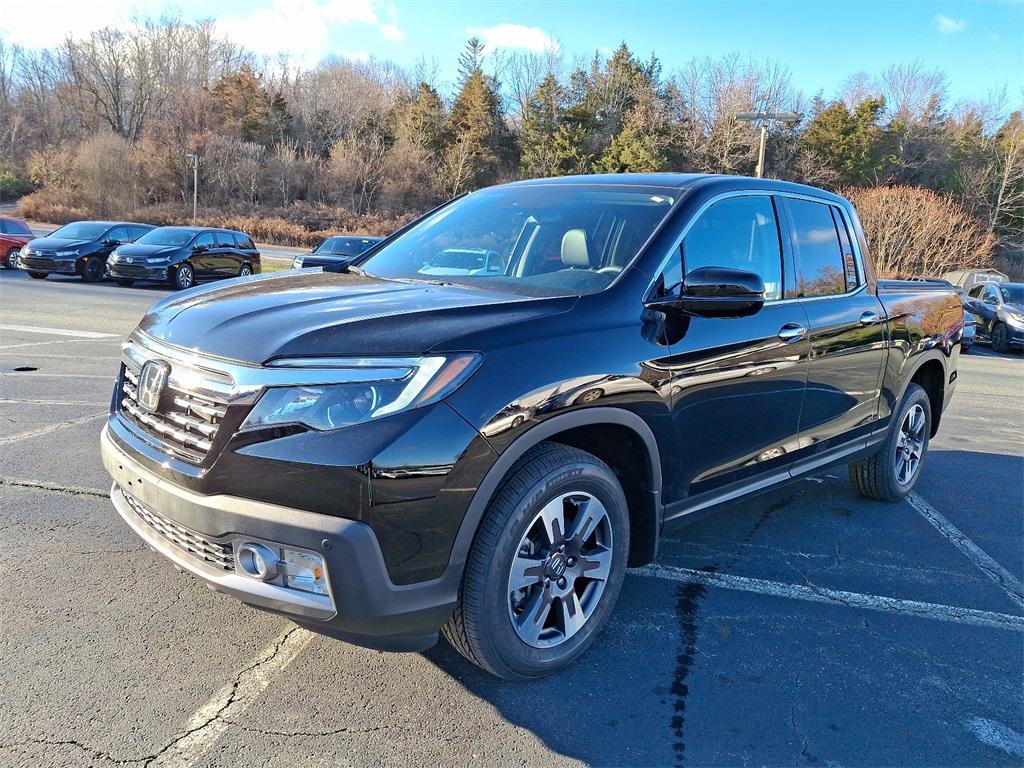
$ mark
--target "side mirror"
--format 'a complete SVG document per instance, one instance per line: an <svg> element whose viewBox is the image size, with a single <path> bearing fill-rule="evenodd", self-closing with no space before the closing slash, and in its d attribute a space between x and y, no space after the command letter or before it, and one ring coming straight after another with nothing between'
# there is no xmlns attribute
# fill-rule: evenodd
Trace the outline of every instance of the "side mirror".
<svg viewBox="0 0 1024 768"><path fill-rule="evenodd" d="M707 317L746 317L757 313L763 307L765 288L762 278L753 272L722 267L701 267L687 273L677 294L647 304L648 308L679 312L687 315Z"/></svg>
<svg viewBox="0 0 1024 768"><path fill-rule="evenodd" d="M199 253L204 252L208 250L208 246L204 245L197 245L192 247L192 253Z"/></svg>

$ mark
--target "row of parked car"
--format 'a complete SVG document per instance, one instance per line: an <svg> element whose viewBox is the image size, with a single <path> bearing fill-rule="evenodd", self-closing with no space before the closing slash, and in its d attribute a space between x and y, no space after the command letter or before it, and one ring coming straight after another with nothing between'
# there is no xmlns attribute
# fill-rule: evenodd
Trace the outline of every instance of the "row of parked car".
<svg viewBox="0 0 1024 768"><path fill-rule="evenodd" d="M186 289L207 278L242 277L261 272L261 256L252 239L244 232L221 228L179 226L157 227L143 223L115 221L82 221L69 223L43 237L36 237L26 222L10 217L0 217L0 257L5 268L25 270L32 279L46 279L50 274L76 275L86 282L95 282L108 278L123 286L142 281L168 284L177 289ZM297 268L317 266L329 270L344 269L349 261L383 238L378 237L336 236L328 239L310 253L296 257L292 266Z"/></svg>

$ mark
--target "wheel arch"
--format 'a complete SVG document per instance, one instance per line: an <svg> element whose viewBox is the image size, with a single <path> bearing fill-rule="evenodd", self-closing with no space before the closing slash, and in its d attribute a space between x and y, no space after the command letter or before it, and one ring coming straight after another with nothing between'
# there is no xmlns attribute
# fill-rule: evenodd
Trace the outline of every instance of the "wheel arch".
<svg viewBox="0 0 1024 768"><path fill-rule="evenodd" d="M898 403L902 401L910 384L917 384L922 387L929 396L931 415L930 437L934 437L937 432L943 411L946 387L947 370L941 354L939 352L925 356L916 363L902 389Z"/></svg>
<svg viewBox="0 0 1024 768"><path fill-rule="evenodd" d="M661 502L662 468L659 448L653 432L640 416L624 409L605 407L591 407L552 417L531 428L503 450L481 481L464 517L454 543L450 565L462 569L488 505L514 464L532 449L545 442L555 442L573 446L595 455L611 467L619 479L627 498L631 529L630 566L652 561L656 556L663 515Z"/></svg>

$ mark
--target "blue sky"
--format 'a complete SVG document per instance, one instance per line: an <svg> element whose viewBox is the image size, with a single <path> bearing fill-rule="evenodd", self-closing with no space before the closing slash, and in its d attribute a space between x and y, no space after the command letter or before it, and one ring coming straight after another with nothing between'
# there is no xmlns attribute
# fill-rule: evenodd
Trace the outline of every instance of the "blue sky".
<svg viewBox="0 0 1024 768"><path fill-rule="evenodd" d="M791 68L794 84L810 96L821 89L831 96L847 76L861 70L875 75L888 64L916 59L947 72L953 99L981 99L992 89L1006 84L1011 102L1024 103L1024 0L977 0L973 2L807 0L782 2L628 1L557 2L553 0L489 2L462 0L176 0L96 0L72 4L64 0L37 0L18 4L0 14L0 32L11 42L33 47L56 44L67 32L126 22L133 16L176 12L186 18L213 17L234 38L263 54L286 52L309 64L328 54L355 57L373 56L411 66L419 59L436 60L442 81L453 78L457 52L470 34L477 33L495 48L536 50L556 44L568 61L613 48L624 39L639 54L657 53L668 73L695 56L738 52L745 56L777 59Z"/></svg>

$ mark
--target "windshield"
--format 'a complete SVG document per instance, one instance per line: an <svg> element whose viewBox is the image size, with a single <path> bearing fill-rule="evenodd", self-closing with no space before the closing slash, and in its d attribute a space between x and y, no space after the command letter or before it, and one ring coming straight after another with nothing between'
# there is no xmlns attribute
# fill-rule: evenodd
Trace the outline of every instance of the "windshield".
<svg viewBox="0 0 1024 768"><path fill-rule="evenodd" d="M330 237L314 249L313 253L334 254L345 253L345 243L342 237Z"/></svg>
<svg viewBox="0 0 1024 768"><path fill-rule="evenodd" d="M531 296L581 295L601 291L625 268L669 211L675 199L665 188L615 185L541 184L491 188L474 193L443 208L358 265L368 274L382 278L445 282Z"/></svg>
<svg viewBox="0 0 1024 768"><path fill-rule="evenodd" d="M92 222L74 222L64 226L51 233L50 237L72 240L94 240L103 234L109 228L108 224Z"/></svg>
<svg viewBox="0 0 1024 768"><path fill-rule="evenodd" d="M998 286L1002 296L1003 303L1020 304L1024 304L1024 284L1002 284Z"/></svg>
<svg viewBox="0 0 1024 768"><path fill-rule="evenodd" d="M191 240L195 233L194 231L186 228L165 227L151 230L136 241L139 244L148 244L170 246L181 246L186 244Z"/></svg>

